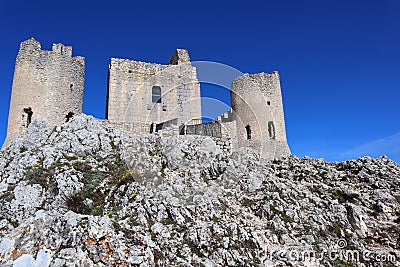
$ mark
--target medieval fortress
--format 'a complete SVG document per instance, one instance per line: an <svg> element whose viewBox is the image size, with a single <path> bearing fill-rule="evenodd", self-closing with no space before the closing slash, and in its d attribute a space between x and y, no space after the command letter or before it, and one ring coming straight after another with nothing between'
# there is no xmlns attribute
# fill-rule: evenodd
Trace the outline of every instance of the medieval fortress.
<svg viewBox="0 0 400 267"><path fill-rule="evenodd" d="M111 58L109 69L106 116L108 122L135 135L150 133L166 136L177 135L206 135L228 144L231 148L252 147L263 157L271 159L291 155L287 144L279 72L252 74L244 74L233 81L230 92L232 108L209 123L202 123L200 84L197 78L196 69L192 64L187 50L177 49L167 64L163 65L116 58ZM3 148L25 132L32 119L41 118L55 125L59 125L70 119L75 114L82 113L85 63L84 57L72 55L72 47L54 43L51 51L42 50L39 42L32 38L21 43L15 66L9 115L7 135Z"/></svg>

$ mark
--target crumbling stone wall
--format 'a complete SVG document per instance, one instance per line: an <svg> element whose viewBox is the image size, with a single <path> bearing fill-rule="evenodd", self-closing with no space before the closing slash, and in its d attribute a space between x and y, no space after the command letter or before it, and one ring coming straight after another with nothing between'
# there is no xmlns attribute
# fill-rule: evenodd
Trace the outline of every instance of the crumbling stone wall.
<svg viewBox="0 0 400 267"><path fill-rule="evenodd" d="M181 49L177 49L171 58L168 65L154 64L122 59L112 58L109 70L107 120L134 134L153 132L168 136L174 134L208 135L217 138L229 138L232 148L251 146L265 158L277 158L291 154L286 139L285 125L279 76L278 72L254 74L246 74L236 79L232 84L231 95L232 109L221 115L211 124L201 124L201 112L200 89L196 74L196 69L191 65L188 51ZM165 125L162 131L154 130L153 125L161 125L168 121L175 121L179 128ZM153 88L160 88L161 101L154 101Z"/></svg>
<svg viewBox="0 0 400 267"><path fill-rule="evenodd" d="M238 148L237 131L237 125L236 123L237 117L232 108L227 111L216 118L214 121L220 123L221 127L221 134L222 138L228 139L231 141L231 145L233 149L234 149Z"/></svg>
<svg viewBox="0 0 400 267"><path fill-rule="evenodd" d="M65 122L67 114L72 113L77 114L82 112L82 108L84 84L84 74L85 62L84 57L77 56L72 58L72 47L61 44L53 44L52 51L41 50L41 44L34 37L21 43L16 61L15 66L9 115L7 137L3 147L6 146L18 136L24 134L29 122L37 118L43 119L54 125L58 125Z"/></svg>
<svg viewBox="0 0 400 267"><path fill-rule="evenodd" d="M176 65L184 63L188 63L190 62L190 58L187 50L181 49L177 49L171 57L170 61L167 63L170 65Z"/></svg>
<svg viewBox="0 0 400 267"><path fill-rule="evenodd" d="M237 128L236 120L231 121L223 122L221 124L221 134L222 138L226 138L226 139L230 140L230 145L233 149L237 149L238 147Z"/></svg>
<svg viewBox="0 0 400 267"><path fill-rule="evenodd" d="M117 125L130 124L144 124L143 131L137 129L133 132L148 133L150 128L151 124L158 124L176 119L178 125L189 122L193 119L197 119L201 118L200 84L197 79L196 70L191 64L187 50L178 49L171 58L169 65L165 65L141 62L124 59L112 58L109 68L108 99L107 113L106 116L109 121ZM160 101L154 101L153 88L159 88L161 97Z"/></svg>
<svg viewBox="0 0 400 267"><path fill-rule="evenodd" d="M235 79L232 84L231 93L231 100L232 108L236 116L237 135L238 147L250 146L260 153L263 158L279 158L291 154L287 143L286 136L280 81L278 72L275 71L271 73L245 74Z"/></svg>
<svg viewBox="0 0 400 267"><path fill-rule="evenodd" d="M109 122L133 135L152 133L163 136L169 136L186 134L211 136L221 144L221 149L244 147L252 147L264 158L278 158L291 154L286 139L285 125L279 76L278 72L253 74L246 74L233 81L231 91L231 102L232 108L208 124L202 124L200 86L196 73L196 68L191 64L188 52L183 49L177 49L172 56L167 65L148 63L124 59L112 58L109 69L106 118ZM32 38L21 43L15 66L7 136L3 147L7 145L19 135L23 134L31 121L37 118L41 118L53 124L58 125L71 118L72 114L82 113L85 62L83 57L72 57L72 47L54 43L51 51L42 50L39 42Z"/></svg>

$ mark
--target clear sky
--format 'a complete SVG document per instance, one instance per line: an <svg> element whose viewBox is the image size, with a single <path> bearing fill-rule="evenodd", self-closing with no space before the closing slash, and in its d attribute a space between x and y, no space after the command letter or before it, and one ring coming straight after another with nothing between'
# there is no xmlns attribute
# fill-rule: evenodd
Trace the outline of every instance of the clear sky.
<svg viewBox="0 0 400 267"><path fill-rule="evenodd" d="M400 0L371 1L367 0L241 1L75 1L0 1L0 144L5 139L14 65L20 42L32 37L41 42L43 49L51 49L51 44L60 42L73 47L73 54L86 56L84 113L104 119L106 102L107 70L111 57L128 58L148 62L167 63L175 48L188 48L192 60L221 62L245 73L268 72L275 70L280 72L288 140L292 153L299 156L322 157L330 161L349 159L364 155L378 156L387 155L400 163ZM222 88L202 84L202 95L215 97L230 104Z"/></svg>

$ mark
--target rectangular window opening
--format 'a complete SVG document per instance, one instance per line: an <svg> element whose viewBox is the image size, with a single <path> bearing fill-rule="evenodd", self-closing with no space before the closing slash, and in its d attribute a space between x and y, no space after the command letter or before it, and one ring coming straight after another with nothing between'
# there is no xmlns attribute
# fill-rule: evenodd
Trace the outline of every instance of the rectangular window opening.
<svg viewBox="0 0 400 267"><path fill-rule="evenodd" d="M161 103L161 88L158 86L153 86L152 91L152 102L155 103Z"/></svg>

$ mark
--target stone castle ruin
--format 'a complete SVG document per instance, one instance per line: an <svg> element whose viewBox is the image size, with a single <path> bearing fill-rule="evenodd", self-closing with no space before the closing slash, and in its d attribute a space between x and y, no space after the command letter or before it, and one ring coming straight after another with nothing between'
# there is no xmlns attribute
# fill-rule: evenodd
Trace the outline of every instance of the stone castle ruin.
<svg viewBox="0 0 400 267"><path fill-rule="evenodd" d="M196 76L196 69L191 65L189 56L187 50L177 49L167 65L154 64L122 59L112 58L109 68L108 101L106 116L107 120L111 123L117 125L134 134L142 134L157 131L168 126L190 124L196 122L201 124L201 109L200 86Z"/></svg>
<svg viewBox="0 0 400 267"><path fill-rule="evenodd" d="M33 119L40 118L47 120L51 124L59 125L66 121L71 115L81 113L83 100L85 59L79 56L72 57L72 47L61 44L53 44L52 51L41 50L41 44L32 38L21 43L15 65L9 114L7 136L3 148L11 142L17 137L25 133L27 127Z"/></svg>
<svg viewBox="0 0 400 267"><path fill-rule="evenodd" d="M227 144L232 148L245 147L252 147L264 158L272 159L290 155L290 151L286 139L285 125L279 74L275 71L271 73L245 74L233 80L230 93L232 108L209 123L202 123L200 84L197 78L196 69L192 64L187 50L177 48L167 65L163 65L116 58L111 58L108 81L106 119L110 123L135 135L150 133L164 136L181 135L209 135L220 143ZM24 132L31 121L37 118L44 119L55 125L59 125L70 119L74 115L82 112L84 81L84 58L79 56L72 57L72 47L54 43L52 51L42 51L39 42L32 38L21 43L15 66L7 135L3 148Z"/></svg>

